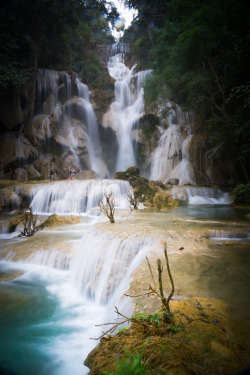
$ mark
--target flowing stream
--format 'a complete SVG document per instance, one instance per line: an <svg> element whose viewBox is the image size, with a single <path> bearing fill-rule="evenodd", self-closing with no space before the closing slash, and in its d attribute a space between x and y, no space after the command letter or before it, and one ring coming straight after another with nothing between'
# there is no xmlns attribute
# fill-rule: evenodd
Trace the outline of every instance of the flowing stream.
<svg viewBox="0 0 250 375"><path fill-rule="evenodd" d="M1 367L20 375L44 375L85 374L89 371L83 364L84 359L97 342L89 339L99 337L104 328L94 326L115 320L114 306L127 315L131 314L133 307L130 300L123 296L134 277L144 280L141 265L147 255L154 259L161 253L162 241L167 241L170 261L178 298L198 296L222 299L231 304L235 312L248 322L250 260L249 241L249 221L245 218L246 211L237 209L227 205L191 205L164 212L141 211L129 214L129 209L125 210L121 197L125 198L127 187L123 189L116 189L118 200L116 216L118 221L112 226L104 217L89 215L81 216L81 222L72 226L68 225L42 231L29 239L16 238L6 233L6 215L1 217L1 228L0 295L1 305L0 318L1 332L0 341L2 350L0 355ZM61 191L56 182L47 186L47 191L40 190L49 201L56 200ZM36 206L35 199L39 191L34 191L33 206L46 214L47 205ZM74 208L70 207L68 212L74 212ZM184 251L177 251L183 245ZM52 184L56 192L52 193Z"/></svg>
<svg viewBox="0 0 250 375"><path fill-rule="evenodd" d="M79 224L50 227L38 232L31 238L18 237L20 227L13 233L7 233L8 222L14 214L5 214L0 216L0 347L0 372L19 375L83 375L89 372L83 364L85 358L98 342L92 338L98 338L106 327L95 327L100 324L112 322L115 318L114 305L125 315L130 316L134 308L132 301L123 295L134 283L140 294L147 270L146 255L154 262L162 255L163 242L167 242L170 263L176 288L175 298L202 297L222 299L230 305L231 311L245 323L250 321L249 309L250 239L248 211L231 207L229 195L217 189L203 188L184 185L195 185L194 173L189 158L189 148L192 137L186 120L177 105L169 120L169 127L162 131L158 146L151 156L151 179L166 182L170 179L178 179L179 186L172 187L172 196L189 204L172 210L158 212L147 210L130 211L127 195L132 189L128 182L116 180L56 181L32 186L30 193L33 212L39 214L39 221L54 213L67 216L72 214L79 217ZM68 164L80 168L83 164L103 177L110 175L103 160L96 118L90 100L87 86L76 79L78 95L72 96L72 81L67 73L60 74L50 71L39 71L37 90L36 116L32 122L37 128L37 137L48 146L55 117L60 124L56 138L63 151L63 157ZM135 73L135 67L129 68L125 65L124 54L129 46L125 44L114 44L111 48L108 69L115 82L115 98L103 120L103 126L114 131L118 147L114 158L115 172L136 165L136 126L139 119L144 115L143 82L150 70ZM111 225L98 209L98 202L103 201L105 192L114 194L116 224ZM19 195L22 185L13 190L12 201L13 208L18 208L20 204ZM17 157L24 160L23 138L21 134L17 141ZM150 306L146 300L145 305L153 311L160 306ZM60 92L59 81L64 83L64 93ZM59 94L63 97L59 107L58 98ZM87 157L83 156L86 147Z"/></svg>

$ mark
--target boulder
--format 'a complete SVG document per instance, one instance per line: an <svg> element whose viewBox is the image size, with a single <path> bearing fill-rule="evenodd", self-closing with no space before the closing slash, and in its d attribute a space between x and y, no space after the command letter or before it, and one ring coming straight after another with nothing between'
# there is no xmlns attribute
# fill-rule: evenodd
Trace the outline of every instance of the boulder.
<svg viewBox="0 0 250 375"><path fill-rule="evenodd" d="M174 185L178 185L179 183L179 179L175 178L171 178L173 179L169 179L167 182L167 184Z"/></svg>
<svg viewBox="0 0 250 375"><path fill-rule="evenodd" d="M46 227L54 226L58 225L67 224L76 224L80 222L80 218L76 216L71 215L66 217L54 214L50 216L43 222L43 223L39 225L39 229L43 229Z"/></svg>

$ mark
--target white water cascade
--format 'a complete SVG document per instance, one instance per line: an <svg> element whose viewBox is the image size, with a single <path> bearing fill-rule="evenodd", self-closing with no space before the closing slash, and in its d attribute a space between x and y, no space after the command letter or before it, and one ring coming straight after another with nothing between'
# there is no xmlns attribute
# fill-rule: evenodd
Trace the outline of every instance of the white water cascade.
<svg viewBox="0 0 250 375"><path fill-rule="evenodd" d="M186 201L190 204L199 205L205 204L214 205L228 205L232 203L232 200L229 193L223 191L219 189L214 188L200 187L173 187L172 191L172 195L174 199L178 199Z"/></svg>
<svg viewBox="0 0 250 375"><path fill-rule="evenodd" d="M129 167L136 165L136 161L133 146L133 137L132 130L139 119L144 113L143 89L142 84L147 75L151 73L150 69L134 74L135 65L130 70L124 63L124 52L126 52L128 47L125 45L119 43L113 45L111 49L111 56L108 62L108 68L110 76L115 79L115 100L111 105L109 110L103 117L103 127L109 127L115 131L118 143L118 151L116 161L116 171L120 171L125 170Z"/></svg>
<svg viewBox="0 0 250 375"><path fill-rule="evenodd" d="M166 183L171 179L179 179L179 185L183 185L187 184L196 185L193 169L189 159L189 150L192 137L184 114L177 105L175 110L171 109L171 115L168 120L169 126L161 135L158 146L151 156L151 169L150 180L158 180ZM186 139L183 134L183 129L187 134Z"/></svg>
<svg viewBox="0 0 250 375"><path fill-rule="evenodd" d="M115 321L117 317L114 306L123 314L127 316L131 315L133 308L130 298L123 296L129 287L133 272L151 251L157 248L155 241L149 238L132 235L125 238L112 236L113 234L103 233L93 228L89 228L82 233L82 239L74 242L76 255L53 250L45 250L41 249L32 254L26 261L14 262L6 260L0 262L0 270L8 272L21 272L21 276L6 284L9 294L18 292L18 296L25 296L26 305L19 304L19 318L15 320L17 327L11 326L12 331L22 329L22 338L17 338L13 335L13 343L8 339L6 351L14 345L19 345L14 358L8 361L21 375L34 373L42 375L65 375L72 373L79 375L87 374L90 370L82 365L89 352L93 349L97 342L89 338L99 338L104 328L94 325ZM22 350L27 351L28 347L32 348L32 356L21 356ZM7 332L3 331L3 340Z"/></svg>
<svg viewBox="0 0 250 375"><path fill-rule="evenodd" d="M97 173L101 178L106 177L108 174L107 168L103 160L102 152L100 143L100 139L98 130L98 126L94 110L90 102L89 91L87 85L83 84L77 77L76 82L78 88L79 96L78 104L80 104L85 114L85 120L87 128L87 133L85 132L87 142L87 146L90 160L90 165L91 169Z"/></svg>
<svg viewBox="0 0 250 375"><path fill-rule="evenodd" d="M127 195L131 188L127 181L115 180L87 180L83 181L59 181L52 184L38 185L33 188L31 192L32 197L33 197L30 205L35 213L44 214L74 214L79 215L79 213L88 213L93 208L98 207L98 202L103 200L105 190L107 193L112 192L115 200L115 207L125 208L129 208L129 204L127 199Z"/></svg>

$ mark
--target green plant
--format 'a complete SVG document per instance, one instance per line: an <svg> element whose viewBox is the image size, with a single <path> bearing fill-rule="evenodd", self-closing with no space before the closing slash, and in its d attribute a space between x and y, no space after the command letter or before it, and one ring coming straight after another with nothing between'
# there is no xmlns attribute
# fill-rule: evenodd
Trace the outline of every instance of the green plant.
<svg viewBox="0 0 250 375"><path fill-rule="evenodd" d="M104 371L103 374L104 375L145 375L147 374L149 369L149 365L145 363L142 359L145 348L145 347L147 343L146 341L142 348L141 352L140 354L134 346L133 346L135 353L130 353L126 352L126 357L123 358L123 359L116 362L116 372L112 372Z"/></svg>
<svg viewBox="0 0 250 375"><path fill-rule="evenodd" d="M157 324L159 328L161 326L160 319L163 315L163 313L156 313L158 312L154 313L154 314L150 316L150 322L152 325L155 321Z"/></svg>
<svg viewBox="0 0 250 375"><path fill-rule="evenodd" d="M248 184L240 184L235 187L233 191L233 195L234 201L235 203L244 204L250 204L250 183L246 183Z"/></svg>
<svg viewBox="0 0 250 375"><path fill-rule="evenodd" d="M128 327L124 327L122 328L117 330L118 333L122 332L128 329Z"/></svg>
<svg viewBox="0 0 250 375"><path fill-rule="evenodd" d="M145 321L149 319L149 315L146 313L136 313L132 315L130 319L135 319Z"/></svg>
<svg viewBox="0 0 250 375"><path fill-rule="evenodd" d="M174 333L177 333L181 331L183 329L181 327L177 326L176 327L175 325L171 327L171 331Z"/></svg>

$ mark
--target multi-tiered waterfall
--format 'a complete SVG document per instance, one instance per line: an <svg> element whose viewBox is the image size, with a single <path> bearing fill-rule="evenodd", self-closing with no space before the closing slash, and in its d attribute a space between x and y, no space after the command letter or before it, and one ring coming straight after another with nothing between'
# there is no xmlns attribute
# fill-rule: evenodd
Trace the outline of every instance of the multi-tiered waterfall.
<svg viewBox="0 0 250 375"><path fill-rule="evenodd" d="M164 131L162 131L158 146L151 156L151 173L150 178L153 180L159 180L166 183L171 179L177 179L179 184L182 185L189 184L194 185L196 184L193 170L189 156L189 149L192 136L188 124L188 114L185 115L177 105L176 107L171 109L171 114L168 119L168 128Z"/></svg>
<svg viewBox="0 0 250 375"><path fill-rule="evenodd" d="M103 127L109 127L115 131L118 144L118 152L116 156L116 163L115 170L120 171L125 170L129 167L136 165L136 158L133 143L136 139L132 131L139 119L144 113L143 89L142 84L147 75L151 72L150 70L134 73L135 67L134 65L130 70L124 63L124 53L128 51L128 46L123 44L114 44L111 48L111 56L108 63L109 74L115 79L115 100L111 105L109 111L104 115L103 122Z"/></svg>

